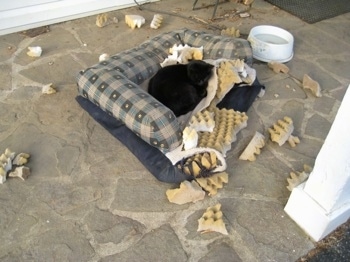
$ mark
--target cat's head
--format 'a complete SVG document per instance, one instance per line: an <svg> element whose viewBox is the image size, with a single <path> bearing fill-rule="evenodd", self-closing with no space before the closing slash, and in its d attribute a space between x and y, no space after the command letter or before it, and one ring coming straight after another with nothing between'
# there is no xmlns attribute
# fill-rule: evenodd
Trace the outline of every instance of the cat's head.
<svg viewBox="0 0 350 262"><path fill-rule="evenodd" d="M205 62L201 60L191 60L187 65L187 72L188 76L192 82L194 84L198 86L203 86L206 88L208 81L212 75L212 70L214 66Z"/></svg>

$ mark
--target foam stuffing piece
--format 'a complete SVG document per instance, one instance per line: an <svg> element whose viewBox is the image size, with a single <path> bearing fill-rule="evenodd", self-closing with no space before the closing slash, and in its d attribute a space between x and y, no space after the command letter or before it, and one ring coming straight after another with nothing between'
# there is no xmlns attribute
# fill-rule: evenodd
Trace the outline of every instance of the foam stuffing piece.
<svg viewBox="0 0 350 262"><path fill-rule="evenodd" d="M145 18L139 15L125 15L125 21L127 25L133 29L137 28L135 27L140 28L145 22Z"/></svg>
<svg viewBox="0 0 350 262"><path fill-rule="evenodd" d="M197 132L202 131L212 132L215 126L214 115L214 113L207 110L202 110L204 111L201 111L192 116L189 123L190 127L191 127L197 131Z"/></svg>
<svg viewBox="0 0 350 262"><path fill-rule="evenodd" d="M186 150L191 149L196 147L198 143L198 136L197 132L194 128L190 127L186 127L183 131L183 138L184 150Z"/></svg>
<svg viewBox="0 0 350 262"><path fill-rule="evenodd" d="M12 160L13 158L7 154L6 153L2 153L4 154L1 154L0 159L0 167L2 167L6 172L11 171L12 167Z"/></svg>
<svg viewBox="0 0 350 262"><path fill-rule="evenodd" d="M295 147L300 141L298 137L291 135L294 130L293 122L291 118L286 116L281 120L279 120L270 128L267 130L269 131L271 140L277 143L281 146L287 141L289 142L290 146Z"/></svg>
<svg viewBox="0 0 350 262"><path fill-rule="evenodd" d="M96 25L101 28L104 27L109 24L108 21L108 14L104 13L102 14L97 15L96 20Z"/></svg>
<svg viewBox="0 0 350 262"><path fill-rule="evenodd" d="M49 83L49 84L43 86L42 89L42 94L53 94L57 92L57 91L53 85L53 83Z"/></svg>
<svg viewBox="0 0 350 262"><path fill-rule="evenodd" d="M14 158L12 162L14 165L21 166L27 163L29 158L30 158L30 155L26 153L21 153L17 154L15 158Z"/></svg>
<svg viewBox="0 0 350 262"><path fill-rule="evenodd" d="M196 178L196 180L198 183L204 190L208 192L208 195L212 196L217 194L218 189L219 189L223 188L224 184L227 184L228 182L228 175L226 172L222 172L220 173L216 173L209 177L205 177Z"/></svg>
<svg viewBox="0 0 350 262"><path fill-rule="evenodd" d="M25 166L19 166L21 167L16 167L14 171L9 173L9 177L17 177L23 180L27 179L30 174L30 168L29 168Z"/></svg>
<svg viewBox="0 0 350 262"><path fill-rule="evenodd" d="M230 89L235 84L241 83L242 81L241 77L240 77L238 72L233 68L235 65L233 61L225 61L221 62L217 70L218 78L219 81L218 86L217 96L220 100L227 94Z"/></svg>
<svg viewBox="0 0 350 262"><path fill-rule="evenodd" d="M225 235L229 235L226 229L226 227L222 218L223 214L221 210L221 204L219 203L215 205L215 206L207 208L206 211L198 221L198 227L197 231L203 233L213 232L217 232Z"/></svg>
<svg viewBox="0 0 350 262"><path fill-rule="evenodd" d="M240 31L234 27L230 27L230 28L223 29L221 32L221 35L224 36L239 37L240 37Z"/></svg>
<svg viewBox="0 0 350 262"><path fill-rule="evenodd" d="M312 169L310 166L306 165L304 165L304 170L301 172L290 172L290 178L287 178L288 186L286 186L289 191L291 191L296 187L302 183L307 180L312 170Z"/></svg>
<svg viewBox="0 0 350 262"><path fill-rule="evenodd" d="M245 160L254 161L256 160L256 156L254 155L259 155L261 152L261 147L262 149L265 145L265 136L258 132L257 131L245 149L242 153L239 158L241 160Z"/></svg>
<svg viewBox="0 0 350 262"><path fill-rule="evenodd" d="M211 175L218 166L219 162L217 155L213 152L203 152L205 153L200 153L196 154L191 157L188 158L183 165L184 166L178 165L178 169L179 168L183 170L185 174L190 175L194 177L201 177L205 176L206 177Z"/></svg>
<svg viewBox="0 0 350 262"><path fill-rule="evenodd" d="M2 184L6 182L7 175L7 171L5 171L5 170L0 164L0 184Z"/></svg>
<svg viewBox="0 0 350 262"><path fill-rule="evenodd" d="M279 72L286 73L286 75L289 71L289 67L284 64L277 62L273 61L269 61L271 62L268 62L268 67L274 71L276 73L281 73Z"/></svg>
<svg viewBox="0 0 350 262"><path fill-rule="evenodd" d="M168 189L166 192L167 197L169 201L169 202L181 205L184 204L191 202L195 203L196 202L204 199L205 195L205 193L196 181L194 181L190 182L186 180L181 183L179 188L173 189Z"/></svg>
<svg viewBox="0 0 350 262"><path fill-rule="evenodd" d="M236 134L241 130L247 126L248 116L244 113L239 112L232 109L222 109L214 108L215 118L215 122L216 124L212 132L203 132L199 134L198 147L207 147L215 149L222 153L225 157L227 151L231 149L231 145L236 139Z"/></svg>
<svg viewBox="0 0 350 262"><path fill-rule="evenodd" d="M155 14L151 22L150 27L153 29L158 29L161 25L163 20L163 16L159 14Z"/></svg>
<svg viewBox="0 0 350 262"><path fill-rule="evenodd" d="M28 50L27 54L28 56L33 57L40 57L42 53L42 48L39 46L35 46L33 47L28 47L29 52Z"/></svg>
<svg viewBox="0 0 350 262"><path fill-rule="evenodd" d="M321 88L319 84L319 83L314 80L309 76L306 74L304 74L303 79L303 80L302 84L304 89L310 89L314 96L315 95L316 97L320 97L322 96L321 92Z"/></svg>
<svg viewBox="0 0 350 262"><path fill-rule="evenodd" d="M169 63L168 60L174 60L176 63L185 64L192 60L202 60L203 58L203 46L199 47L193 47L186 44L184 45L180 44L180 45L175 44L172 48L168 49L170 54L161 65L163 67Z"/></svg>

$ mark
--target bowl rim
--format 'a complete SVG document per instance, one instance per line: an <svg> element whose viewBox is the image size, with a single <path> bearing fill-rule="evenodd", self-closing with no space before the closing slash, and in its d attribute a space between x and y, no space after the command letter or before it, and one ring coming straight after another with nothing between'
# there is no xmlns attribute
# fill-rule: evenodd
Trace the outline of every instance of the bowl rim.
<svg viewBox="0 0 350 262"><path fill-rule="evenodd" d="M274 61L280 63L284 63L289 61L293 58L294 54L294 52L292 52L292 53L288 58L280 59L269 59L261 57L253 53L253 58L263 62L269 62Z"/></svg>
<svg viewBox="0 0 350 262"><path fill-rule="evenodd" d="M248 40L250 38L254 38L254 40L258 41L265 44L275 46L284 46L292 44L293 46L294 42L294 36L288 31L280 27L269 25L259 25L252 28L251 29L248 36ZM279 34L274 32L269 32L270 35L272 35L280 37L287 41L287 43L285 44L276 44L267 42L262 40L255 37L257 35L255 31L260 28L267 29L273 29L285 33L283 34L288 36L288 39L287 39Z"/></svg>

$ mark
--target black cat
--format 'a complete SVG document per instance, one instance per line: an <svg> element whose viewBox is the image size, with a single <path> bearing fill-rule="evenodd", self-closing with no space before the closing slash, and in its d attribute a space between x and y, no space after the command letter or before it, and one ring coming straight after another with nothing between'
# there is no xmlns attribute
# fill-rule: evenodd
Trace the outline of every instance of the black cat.
<svg viewBox="0 0 350 262"><path fill-rule="evenodd" d="M207 90L208 82L212 74L213 65L212 65L200 60L194 60L186 64L179 64L167 66L159 70L150 80L148 88L148 92L160 102L167 107L172 110L177 117L192 111L196 106L207 94Z"/></svg>

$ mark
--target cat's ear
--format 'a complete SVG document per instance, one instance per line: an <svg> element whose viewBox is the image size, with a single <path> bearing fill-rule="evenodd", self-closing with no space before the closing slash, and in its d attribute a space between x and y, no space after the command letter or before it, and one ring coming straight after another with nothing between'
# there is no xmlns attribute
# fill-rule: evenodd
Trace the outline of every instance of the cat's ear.
<svg viewBox="0 0 350 262"><path fill-rule="evenodd" d="M207 68L211 70L214 66L214 65L207 63Z"/></svg>

